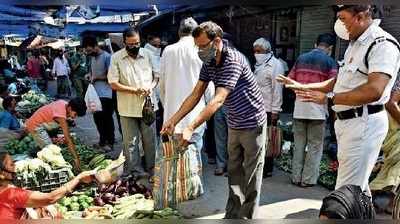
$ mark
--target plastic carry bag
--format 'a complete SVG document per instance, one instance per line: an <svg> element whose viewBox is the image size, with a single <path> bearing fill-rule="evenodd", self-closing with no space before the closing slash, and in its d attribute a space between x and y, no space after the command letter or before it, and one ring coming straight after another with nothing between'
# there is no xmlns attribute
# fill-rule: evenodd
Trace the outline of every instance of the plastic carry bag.
<svg viewBox="0 0 400 224"><path fill-rule="evenodd" d="M102 111L102 105L99 97L93 85L94 84L89 84L85 96L85 100L88 111L93 112L91 113L98 111Z"/></svg>

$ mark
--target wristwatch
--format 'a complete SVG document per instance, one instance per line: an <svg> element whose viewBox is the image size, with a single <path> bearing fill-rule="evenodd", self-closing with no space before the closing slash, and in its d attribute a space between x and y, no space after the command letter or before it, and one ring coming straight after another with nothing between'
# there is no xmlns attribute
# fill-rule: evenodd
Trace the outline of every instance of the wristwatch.
<svg viewBox="0 0 400 224"><path fill-rule="evenodd" d="M327 100L328 98L328 103L334 105L334 101L335 93L334 92L330 92L326 94Z"/></svg>

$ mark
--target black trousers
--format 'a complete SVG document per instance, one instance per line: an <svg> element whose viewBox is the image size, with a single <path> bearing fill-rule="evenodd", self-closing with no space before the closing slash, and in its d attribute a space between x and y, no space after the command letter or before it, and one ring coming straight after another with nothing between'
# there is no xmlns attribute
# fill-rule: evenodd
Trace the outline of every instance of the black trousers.
<svg viewBox="0 0 400 224"><path fill-rule="evenodd" d="M265 158L264 169L264 174L272 173L273 171L273 167L274 159L275 158L266 156ZM271 112L267 112L267 123L268 127L272 125L272 117L271 119L272 114ZM276 125L275 123L274 125Z"/></svg>
<svg viewBox="0 0 400 224"><path fill-rule="evenodd" d="M207 122L207 129L205 130L204 139L204 147L208 157L209 158L215 159L216 157L216 147L215 143L214 124L214 116L212 116Z"/></svg>
<svg viewBox="0 0 400 224"><path fill-rule="evenodd" d="M95 112L93 115L96 126L100 136L100 140L99 143L102 144L108 144L113 145L115 141L114 125L113 116L114 109L113 100L108 98L100 98L100 100L102 104L102 111Z"/></svg>

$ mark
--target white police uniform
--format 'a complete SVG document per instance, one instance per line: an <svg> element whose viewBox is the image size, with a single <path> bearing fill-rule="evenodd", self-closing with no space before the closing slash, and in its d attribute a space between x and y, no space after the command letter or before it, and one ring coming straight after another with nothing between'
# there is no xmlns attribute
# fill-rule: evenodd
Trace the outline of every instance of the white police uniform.
<svg viewBox="0 0 400 224"><path fill-rule="evenodd" d="M368 82L368 74L376 72L383 73L391 77L391 78L385 89L383 94L379 100L368 105L353 106L337 105L333 105L333 110L337 113L338 117L335 123L335 128L338 144L338 155L339 165L336 189L344 185L349 184L359 185L364 190L369 191L368 180L378 156L383 142L388 132L388 117L383 105L388 102L393 84L396 79L400 64L400 52L396 45L386 39L396 40L395 38L386 32L376 24L372 24L356 41L352 41L347 49L341 66L338 74L336 83L333 92L336 93L348 92ZM374 41L375 43L368 54L368 66L365 65L364 59L368 49Z"/></svg>

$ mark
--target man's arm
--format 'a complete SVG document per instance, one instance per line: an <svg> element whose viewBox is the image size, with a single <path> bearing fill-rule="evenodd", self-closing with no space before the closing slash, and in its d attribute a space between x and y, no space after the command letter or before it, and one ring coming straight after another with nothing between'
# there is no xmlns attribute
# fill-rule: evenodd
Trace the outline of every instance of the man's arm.
<svg viewBox="0 0 400 224"><path fill-rule="evenodd" d="M333 101L334 104L338 105L357 106L366 104L374 102L380 99L390 78L386 74L382 73L372 73L368 75L368 81L367 83L347 92L339 93L335 94ZM302 101L307 102L313 102L321 104L325 104L327 99L326 94L320 91L315 91L308 89L295 89L296 95L301 98Z"/></svg>
<svg viewBox="0 0 400 224"><path fill-rule="evenodd" d="M394 91L393 93L392 91L391 97L389 101L385 106L387 110L394 120L399 124L400 124L400 108L398 103L400 102L400 91Z"/></svg>
<svg viewBox="0 0 400 224"><path fill-rule="evenodd" d="M219 86L216 90L215 96L212 99L203 110L200 114L189 126L189 128L193 131L203 123L211 118L214 113L224 104L225 100L231 91L226 88L220 87Z"/></svg>
<svg viewBox="0 0 400 224"><path fill-rule="evenodd" d="M340 93L336 94L334 98L334 104L343 105L353 106L357 106L366 104L374 102L380 99L390 79L388 75L381 73L372 73L368 75L368 82L365 84L360 86L353 90L348 92Z"/></svg>
<svg viewBox="0 0 400 224"><path fill-rule="evenodd" d="M289 88L295 90L304 90L304 89L322 92L325 93L332 92L335 84L336 82L336 78L332 78L323 82L314 83L306 84L302 84L290 78L286 77L282 75L277 76L277 81L285 85L286 88Z"/></svg>
<svg viewBox="0 0 400 224"><path fill-rule="evenodd" d="M67 122L65 118L57 118L56 116L55 120L60 126L63 132L65 139L66 142L68 146L68 148L74 159L75 164L74 164L76 169L79 170L80 168L80 161L78 153L77 154L75 146L70 135L69 128Z"/></svg>

